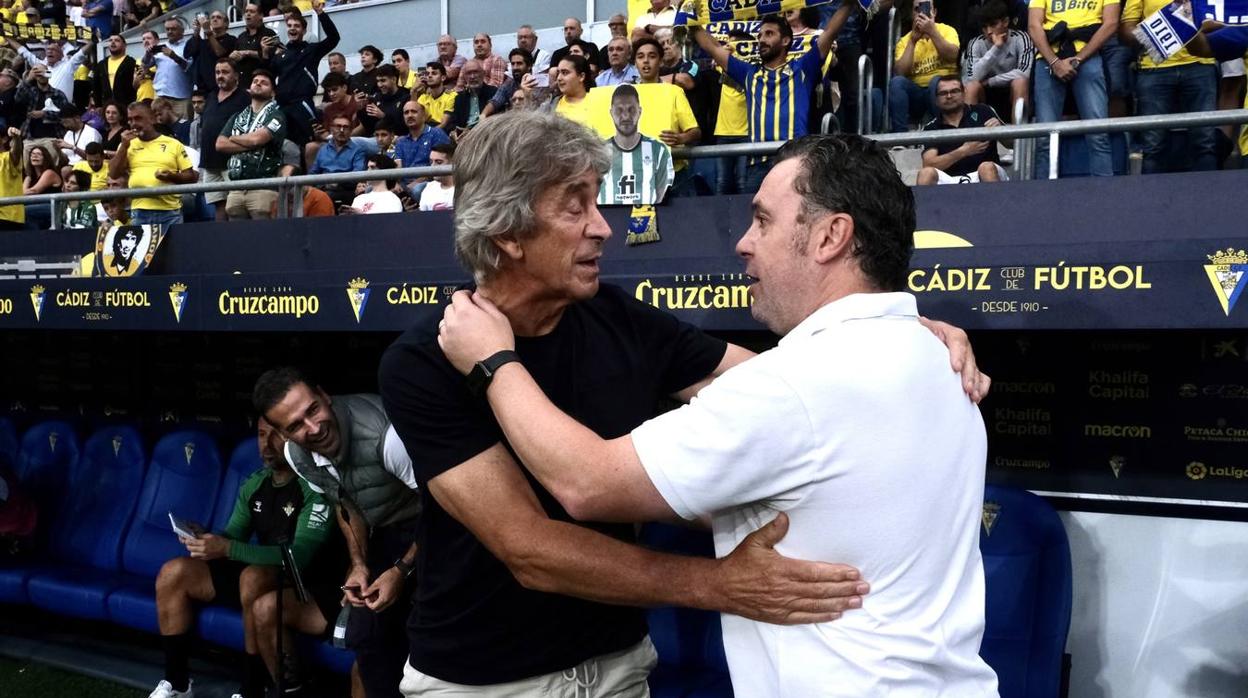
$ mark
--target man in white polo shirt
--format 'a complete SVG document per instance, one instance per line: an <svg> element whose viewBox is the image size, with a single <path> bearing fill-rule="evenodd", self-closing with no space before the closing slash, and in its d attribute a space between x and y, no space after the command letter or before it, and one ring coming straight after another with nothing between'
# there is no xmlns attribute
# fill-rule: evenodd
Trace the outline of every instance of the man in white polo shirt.
<svg viewBox="0 0 1248 698"><path fill-rule="evenodd" d="M984 624L984 578L978 543L987 439L979 410L965 394L940 341L920 324L914 297L904 292L915 222L913 197L880 147L858 136L809 136L782 147L754 202L753 224L736 247L752 277L753 315L782 337L779 346L731 369L701 389L691 404L649 421L617 440L603 440L553 407L519 361L503 364L491 376L486 394L507 439L526 466L576 519L634 521L711 518L717 555L724 555L755 529L776 518L790 529L776 550L803 559L844 561L857 567L872 586L860 609L848 609L835 623L777 626L724 615L725 646L736 694L753 698L823 696L997 696L996 675L978 655ZM461 291L445 314L439 342L460 372L514 343L508 320L485 299Z"/></svg>

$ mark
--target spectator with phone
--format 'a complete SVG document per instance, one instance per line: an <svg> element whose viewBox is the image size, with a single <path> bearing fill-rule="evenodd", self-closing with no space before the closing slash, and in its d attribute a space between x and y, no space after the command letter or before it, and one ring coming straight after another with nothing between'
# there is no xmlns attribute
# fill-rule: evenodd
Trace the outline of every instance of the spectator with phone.
<svg viewBox="0 0 1248 698"><path fill-rule="evenodd" d="M379 67L376 72L377 92L369 96L359 116L364 136L372 136L378 122L384 118L393 124L402 123L403 104L410 100L410 92L398 86L398 73L394 66L386 64Z"/></svg>
<svg viewBox="0 0 1248 698"><path fill-rule="evenodd" d="M330 138L319 150L308 174L352 172L365 170L367 153L361 145L353 141L351 134L352 128L352 121L344 115L338 115L331 123ZM344 203L353 193L353 189L343 185L327 185L326 190L337 204Z"/></svg>
<svg viewBox="0 0 1248 698"><path fill-rule="evenodd" d="M937 23L937 12L931 0L915 0L912 5L913 19L912 30L900 38L895 47L894 75L891 80L889 99L890 131L895 132L907 131L912 118L917 117L922 121L935 114L936 76L959 73L957 61L960 44L957 32L952 26Z"/></svg>
<svg viewBox="0 0 1248 698"><path fill-rule="evenodd" d="M341 539L326 545L333 535L328 504L307 482L297 477L282 456L282 436L262 419L257 426L259 451L264 466L241 483L234 508L223 532L179 538L190 555L165 562L156 580L156 600L165 665L164 676L149 698L175 698L192 695L192 683L189 672L189 656L196 605L212 602L242 608L245 656L239 695L243 698L263 698L271 670L276 669L276 656L262 656L261 648L274 646L270 638L263 643L255 615L261 597L276 588L277 568L283 559L279 544L287 543L306 580L334 579L335 568L341 568ZM332 583L311 584L313 599L301 616L315 613L336 618L339 596Z"/></svg>
<svg viewBox="0 0 1248 698"><path fill-rule="evenodd" d="M285 46L278 45L275 38L268 40L262 51L269 60L276 79L276 99L285 116L288 138L301 148L314 138L313 126L316 118L314 99L318 84L317 76L321 60L337 46L340 38L334 22L326 12L323 0L314 0L312 7L319 20L323 39L315 43L306 41L307 21L301 14L291 12L286 19L288 41Z"/></svg>
<svg viewBox="0 0 1248 698"><path fill-rule="evenodd" d="M169 100L179 118L190 118L190 99L193 82L190 59L185 55L189 40L185 37L184 27L180 19L170 18L165 21L164 26L166 34L165 40L149 49L143 60L144 67L154 67L153 85L156 96Z"/></svg>
<svg viewBox="0 0 1248 698"><path fill-rule="evenodd" d="M276 32L264 25L262 11L258 3L250 2L244 8L244 30L237 38L236 48L228 56L236 62L240 76L240 84L249 85L252 71L265 65L266 61L262 54L263 42L268 37L276 37Z"/></svg>

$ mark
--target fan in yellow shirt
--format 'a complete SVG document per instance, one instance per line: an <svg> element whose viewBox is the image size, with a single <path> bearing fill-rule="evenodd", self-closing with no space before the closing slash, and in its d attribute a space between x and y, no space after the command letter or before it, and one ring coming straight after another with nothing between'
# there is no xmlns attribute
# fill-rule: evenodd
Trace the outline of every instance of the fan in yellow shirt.
<svg viewBox="0 0 1248 698"><path fill-rule="evenodd" d="M14 197L23 195L23 182L22 159L23 147L21 130L9 126L5 132L0 132L0 148L4 148L4 152L0 152L0 197ZM21 229L25 227L25 206L19 205L0 206L0 229Z"/></svg>
<svg viewBox="0 0 1248 698"><path fill-rule="evenodd" d="M122 131L122 143L109 164L109 176L117 179L129 176L129 188L144 188L196 182L198 178L183 144L176 140L158 133L150 106L136 102L127 109L130 130ZM131 204L131 211L135 224L173 224L182 222L180 197L176 194L136 197Z"/></svg>
<svg viewBox="0 0 1248 698"><path fill-rule="evenodd" d="M955 28L937 22L937 12L932 0L913 0L913 25L911 31L901 37L895 47L894 75L890 82L889 105L890 129L894 132L906 131L914 115L921 120L935 114L935 90L938 83L934 78L941 75L955 75L959 74L958 57L960 41Z"/></svg>

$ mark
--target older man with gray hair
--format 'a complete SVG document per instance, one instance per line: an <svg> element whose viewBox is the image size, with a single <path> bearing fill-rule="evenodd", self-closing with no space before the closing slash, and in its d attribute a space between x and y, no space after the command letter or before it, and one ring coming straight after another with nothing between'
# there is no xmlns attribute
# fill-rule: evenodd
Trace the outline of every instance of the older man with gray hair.
<svg viewBox="0 0 1248 698"><path fill-rule="evenodd" d="M516 349L485 358L466 380L440 350L434 327L416 326L393 344L383 358L378 378L386 410L408 451L421 454L414 467L424 502L416 609L408 625L411 653L401 688L405 695L572 696L590 685L594 695L647 696L646 678L657 659L640 606L675 605L714 610L771 623L824 622L860 605L868 587L849 566L786 559L773 549L789 527L784 516L750 534L718 560L670 555L639 548L632 525L575 521L549 492L523 473L499 425L481 400L492 375L506 363L521 360L556 403L603 438L624 435L651 415L658 400L668 395L687 401L714 378L753 355L749 351L713 338L612 286L600 286L598 262L611 231L594 203L609 160L602 141L589 130L554 114L524 111L487 119L465 138L456 155L455 252L476 279L477 293L499 307L516 335ZM975 374L964 337L954 331L955 355Z"/></svg>

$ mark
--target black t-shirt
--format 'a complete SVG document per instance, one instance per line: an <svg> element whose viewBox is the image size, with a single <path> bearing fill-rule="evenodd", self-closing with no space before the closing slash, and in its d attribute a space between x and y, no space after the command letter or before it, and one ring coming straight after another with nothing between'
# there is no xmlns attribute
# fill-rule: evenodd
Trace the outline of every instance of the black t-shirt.
<svg viewBox="0 0 1248 698"><path fill-rule="evenodd" d="M420 581L408 626L412 667L442 680L471 685L501 683L565 669L602 654L622 650L640 641L647 631L642 610L523 589L503 563L429 495L428 481L505 440L486 402L469 394L463 376L446 360L436 341L436 327L410 329L383 355L379 377L383 401L394 426L412 456L424 508L417 565ZM604 438L620 437L654 414L660 400L707 377L725 356L725 343L632 298L616 287L603 285L595 298L569 306L553 332L540 337L518 337L516 349L524 364L554 404ZM572 521L564 509L528 472L524 473L546 512L553 520ZM635 541L634 526L626 524L583 523L579 524L624 541Z"/></svg>
<svg viewBox="0 0 1248 698"><path fill-rule="evenodd" d="M228 157L217 152L215 142L230 119L241 110L250 106L250 98L241 83L224 102L218 101L219 91L214 89L207 94L204 112L201 117L200 167L204 169L219 170L225 169Z"/></svg>
<svg viewBox="0 0 1248 698"><path fill-rule="evenodd" d="M372 95L377 92L376 71L375 69L371 71L366 71L362 70L352 75L348 79L348 87L351 93L362 92L368 95ZM396 124L397 128L402 124Z"/></svg>
<svg viewBox="0 0 1248 698"><path fill-rule="evenodd" d="M194 68L191 74L195 84L195 88L204 92L215 91L217 87L215 80L215 67L218 57L213 48L210 40L194 35L189 41L186 50L186 57L192 59ZM237 47L239 39L227 33L217 37L217 41L225 51L224 57L228 57Z"/></svg>
<svg viewBox="0 0 1248 698"><path fill-rule="evenodd" d="M379 107L392 128L397 129L403 128L404 122L402 112L404 104L411 99L409 90L401 87L391 94L379 92L370 95L370 100ZM367 105L358 112L358 117L364 128L364 134L371 137L381 119L367 114Z"/></svg>
<svg viewBox="0 0 1248 698"><path fill-rule="evenodd" d="M581 40L577 40L585 53L586 60L600 68L607 63L599 64L599 47L592 42ZM566 45L553 52L551 60L550 67L556 68L559 62L569 54L570 45Z"/></svg>
<svg viewBox="0 0 1248 698"><path fill-rule="evenodd" d="M277 37L276 32L266 26L261 26L254 35L249 33L245 28L237 38L235 50L244 51L255 51L263 57L262 40L270 36ZM262 58L253 58L249 56L238 61L238 69L240 76L240 84L245 89L249 88L252 72L258 68L267 65L268 61Z"/></svg>
<svg viewBox="0 0 1248 698"><path fill-rule="evenodd" d="M946 174L954 176L965 175L976 171L981 163L988 162L999 163L998 155L995 141L991 141L989 146L981 153L965 157L946 170ZM972 128L981 127L991 119L999 118L994 109L984 104L965 105L962 118L956 128ZM923 127L923 131L932 131L947 130L955 128L944 121L942 117L938 116ZM935 148L938 155L944 155L957 149L962 143L936 143L925 147L924 150Z"/></svg>

